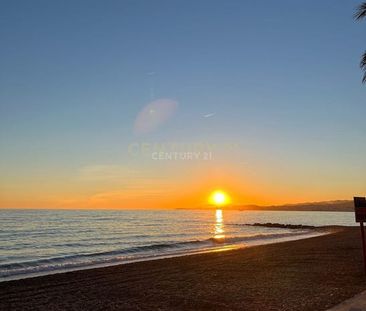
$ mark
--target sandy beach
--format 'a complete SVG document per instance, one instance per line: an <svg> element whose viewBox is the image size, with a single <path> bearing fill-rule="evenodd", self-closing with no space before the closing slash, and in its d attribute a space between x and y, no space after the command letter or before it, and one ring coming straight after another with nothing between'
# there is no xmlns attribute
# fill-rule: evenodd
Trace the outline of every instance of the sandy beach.
<svg viewBox="0 0 366 311"><path fill-rule="evenodd" d="M310 311L324 310L366 289L366 280L362 268L361 247L358 228L342 228L337 232L329 235L301 240L221 252L164 259L60 274L0 283L0 310L6 310L292 310L306 310Z"/></svg>

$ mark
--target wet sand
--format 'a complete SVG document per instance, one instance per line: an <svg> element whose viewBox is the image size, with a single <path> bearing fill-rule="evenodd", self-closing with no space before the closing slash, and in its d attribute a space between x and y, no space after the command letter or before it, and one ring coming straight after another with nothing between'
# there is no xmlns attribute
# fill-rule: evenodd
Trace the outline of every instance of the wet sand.
<svg viewBox="0 0 366 311"><path fill-rule="evenodd" d="M254 311L287 310L291 311L302 310L313 311L326 309L366 289L366 278L363 271L362 256L359 228L343 228L332 234L308 239L254 247L229 251L180 257L65 273L34 278L0 283L0 310L249 310Z"/></svg>

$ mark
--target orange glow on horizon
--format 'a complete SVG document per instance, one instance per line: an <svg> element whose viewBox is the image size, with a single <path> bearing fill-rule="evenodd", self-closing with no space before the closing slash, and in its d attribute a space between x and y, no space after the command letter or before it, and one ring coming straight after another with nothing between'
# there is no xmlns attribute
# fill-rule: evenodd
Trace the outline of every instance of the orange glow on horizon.
<svg viewBox="0 0 366 311"><path fill-rule="evenodd" d="M275 182L263 173L253 174L249 167L234 166L216 162L214 166L207 162L193 167L189 174L185 174L188 164L191 169L192 163L184 163L179 166L168 166L165 171L159 167L155 170L135 170L129 167L101 165L87 166L80 169L74 177L63 176L61 172L50 172L44 176L34 176L21 182L16 180L12 181L0 180L0 208L95 209L153 209L210 208L214 207L223 208L228 204L232 208L248 205L275 205L333 200L350 197L353 192L362 192L362 189L352 185L348 187L334 188L338 191L335 195L332 189L327 191L312 182L310 186L289 178L284 181L287 183ZM215 190L220 190L226 194L226 198L219 194L215 194L213 202L209 199ZM5 187L7 181L9 185ZM313 184L318 188L313 188Z"/></svg>

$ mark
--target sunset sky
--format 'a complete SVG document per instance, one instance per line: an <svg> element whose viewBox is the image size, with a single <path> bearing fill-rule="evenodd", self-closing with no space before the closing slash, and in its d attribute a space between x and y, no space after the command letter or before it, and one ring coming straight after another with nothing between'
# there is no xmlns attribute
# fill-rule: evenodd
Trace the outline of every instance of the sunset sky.
<svg viewBox="0 0 366 311"><path fill-rule="evenodd" d="M230 194L232 204L275 204L344 199L366 194L366 92L361 83L362 73L358 67L360 56L365 49L366 23L355 22L352 15L360 1L341 0L275 1L214 0L186 1L3 1L0 6L0 208L161 208L194 207L206 205L211 191L221 188ZM166 159L166 154L195 152L193 159Z"/></svg>

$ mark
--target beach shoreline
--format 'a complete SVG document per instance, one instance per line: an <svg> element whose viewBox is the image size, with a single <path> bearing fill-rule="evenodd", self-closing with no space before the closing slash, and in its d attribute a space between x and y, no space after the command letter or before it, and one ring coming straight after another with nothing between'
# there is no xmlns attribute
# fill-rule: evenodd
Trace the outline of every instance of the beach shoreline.
<svg viewBox="0 0 366 311"><path fill-rule="evenodd" d="M234 250L161 259L56 274L0 283L0 310L157 310L287 310L324 310L366 289L366 281L362 268L361 246L358 227L337 227L334 233L300 240L256 246Z"/></svg>
<svg viewBox="0 0 366 311"><path fill-rule="evenodd" d="M330 234L340 229L335 226L324 226L320 227L297 225L289 225L274 223L257 223L253 224L246 224L250 226L291 229L292 233L279 235L277 238L270 235L268 237L264 236L260 238L255 235L252 237L247 237L246 242L232 243L223 243L224 241L219 240L215 241L216 246L205 248L191 249L178 251L168 254L162 253L148 256L136 257L135 259L119 260L118 258L114 261L103 263L99 263L87 265L81 265L69 268L61 268L54 270L49 270L37 272L16 274L14 275L0 277L0 283L9 281L25 279L57 274L84 270L88 270L135 263L140 262L187 256L217 252L230 251L230 250L253 247L263 245L273 244L310 238L323 235ZM215 240L213 237L211 240Z"/></svg>

